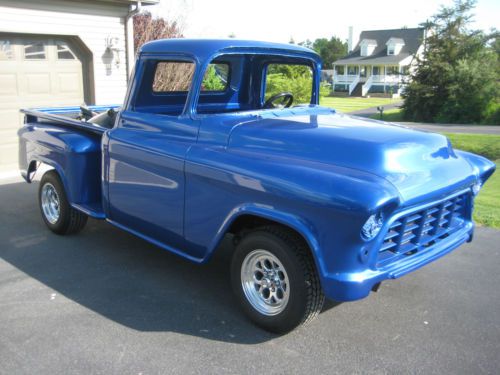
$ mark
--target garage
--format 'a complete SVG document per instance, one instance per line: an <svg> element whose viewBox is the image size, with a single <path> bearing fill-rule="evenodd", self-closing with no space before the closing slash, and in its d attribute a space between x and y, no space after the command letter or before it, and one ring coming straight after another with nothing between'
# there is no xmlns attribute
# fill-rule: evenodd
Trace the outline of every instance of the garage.
<svg viewBox="0 0 500 375"><path fill-rule="evenodd" d="M0 0L0 178L19 174L17 163L17 130L23 119L18 110L26 107L79 105L84 102L90 105L110 105L122 103L126 91L128 78L133 68L134 60L132 16L142 7L154 4L159 0L22 0Z"/></svg>
<svg viewBox="0 0 500 375"><path fill-rule="evenodd" d="M17 163L17 139L16 132L24 117L19 112L19 108L46 106L56 106L77 105L85 102L85 91L83 67L88 65L88 60L82 50L69 38L54 36L0 34L0 165L5 167Z"/></svg>

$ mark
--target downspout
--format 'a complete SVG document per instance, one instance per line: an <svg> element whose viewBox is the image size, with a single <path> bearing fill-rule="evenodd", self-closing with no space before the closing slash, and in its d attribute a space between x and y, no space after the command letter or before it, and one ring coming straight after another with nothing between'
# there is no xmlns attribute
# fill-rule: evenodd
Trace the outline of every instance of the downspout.
<svg viewBox="0 0 500 375"><path fill-rule="evenodd" d="M126 46L127 68L127 80L129 80L131 76L135 62L134 40L133 21L133 17L141 11L141 1L137 1L134 9L130 9L125 18L126 36Z"/></svg>

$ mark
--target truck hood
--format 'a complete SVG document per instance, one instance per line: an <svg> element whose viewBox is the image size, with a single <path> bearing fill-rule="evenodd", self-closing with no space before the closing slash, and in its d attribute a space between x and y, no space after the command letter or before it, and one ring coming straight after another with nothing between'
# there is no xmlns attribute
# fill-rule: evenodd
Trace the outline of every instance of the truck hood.
<svg viewBox="0 0 500 375"><path fill-rule="evenodd" d="M442 135L409 129L404 126L335 113L330 110L318 108L306 114L297 110L269 111L255 119L238 125L232 129L228 142L228 151L254 152L260 156L273 155L289 158L291 163L299 163L304 160L335 165L364 171L386 179L397 188L403 201L407 203L416 203L420 198L428 195L445 196L454 190L466 187L473 183L476 179L473 167L468 161L456 155L448 139Z"/></svg>

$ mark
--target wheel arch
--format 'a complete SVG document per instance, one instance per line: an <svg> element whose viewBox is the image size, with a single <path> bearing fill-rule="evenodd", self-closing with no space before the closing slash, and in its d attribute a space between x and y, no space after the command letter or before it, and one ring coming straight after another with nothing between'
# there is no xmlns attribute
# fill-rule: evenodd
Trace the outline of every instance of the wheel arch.
<svg viewBox="0 0 500 375"><path fill-rule="evenodd" d="M52 170L55 170L61 180L64 188L67 195L70 196L71 192L69 191L68 186L67 179L65 175L64 170L58 163L53 160L48 159L38 156L38 158L31 159L28 165L25 178L28 183L32 182L35 175L38 170L42 170L44 174Z"/></svg>
<svg viewBox="0 0 500 375"><path fill-rule="evenodd" d="M252 204L246 204L238 207L231 212L224 221L217 233L209 248L207 259L211 257L221 242L225 235L230 233L236 235L247 229L251 229L267 225L280 225L294 232L304 240L310 252L320 276L324 275L325 269L320 256L320 247L317 234L315 232L314 227L303 218L293 214L274 209L276 208Z"/></svg>

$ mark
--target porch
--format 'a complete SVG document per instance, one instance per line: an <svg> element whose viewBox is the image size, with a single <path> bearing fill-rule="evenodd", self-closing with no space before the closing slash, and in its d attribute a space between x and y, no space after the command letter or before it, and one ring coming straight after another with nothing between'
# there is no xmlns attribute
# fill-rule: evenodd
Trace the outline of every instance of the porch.
<svg viewBox="0 0 500 375"><path fill-rule="evenodd" d="M381 93L392 94L392 96L399 96L400 90L403 85L408 72L407 66L391 65L334 65L332 81L332 88L333 92L346 92L350 96L365 96L370 93Z"/></svg>

